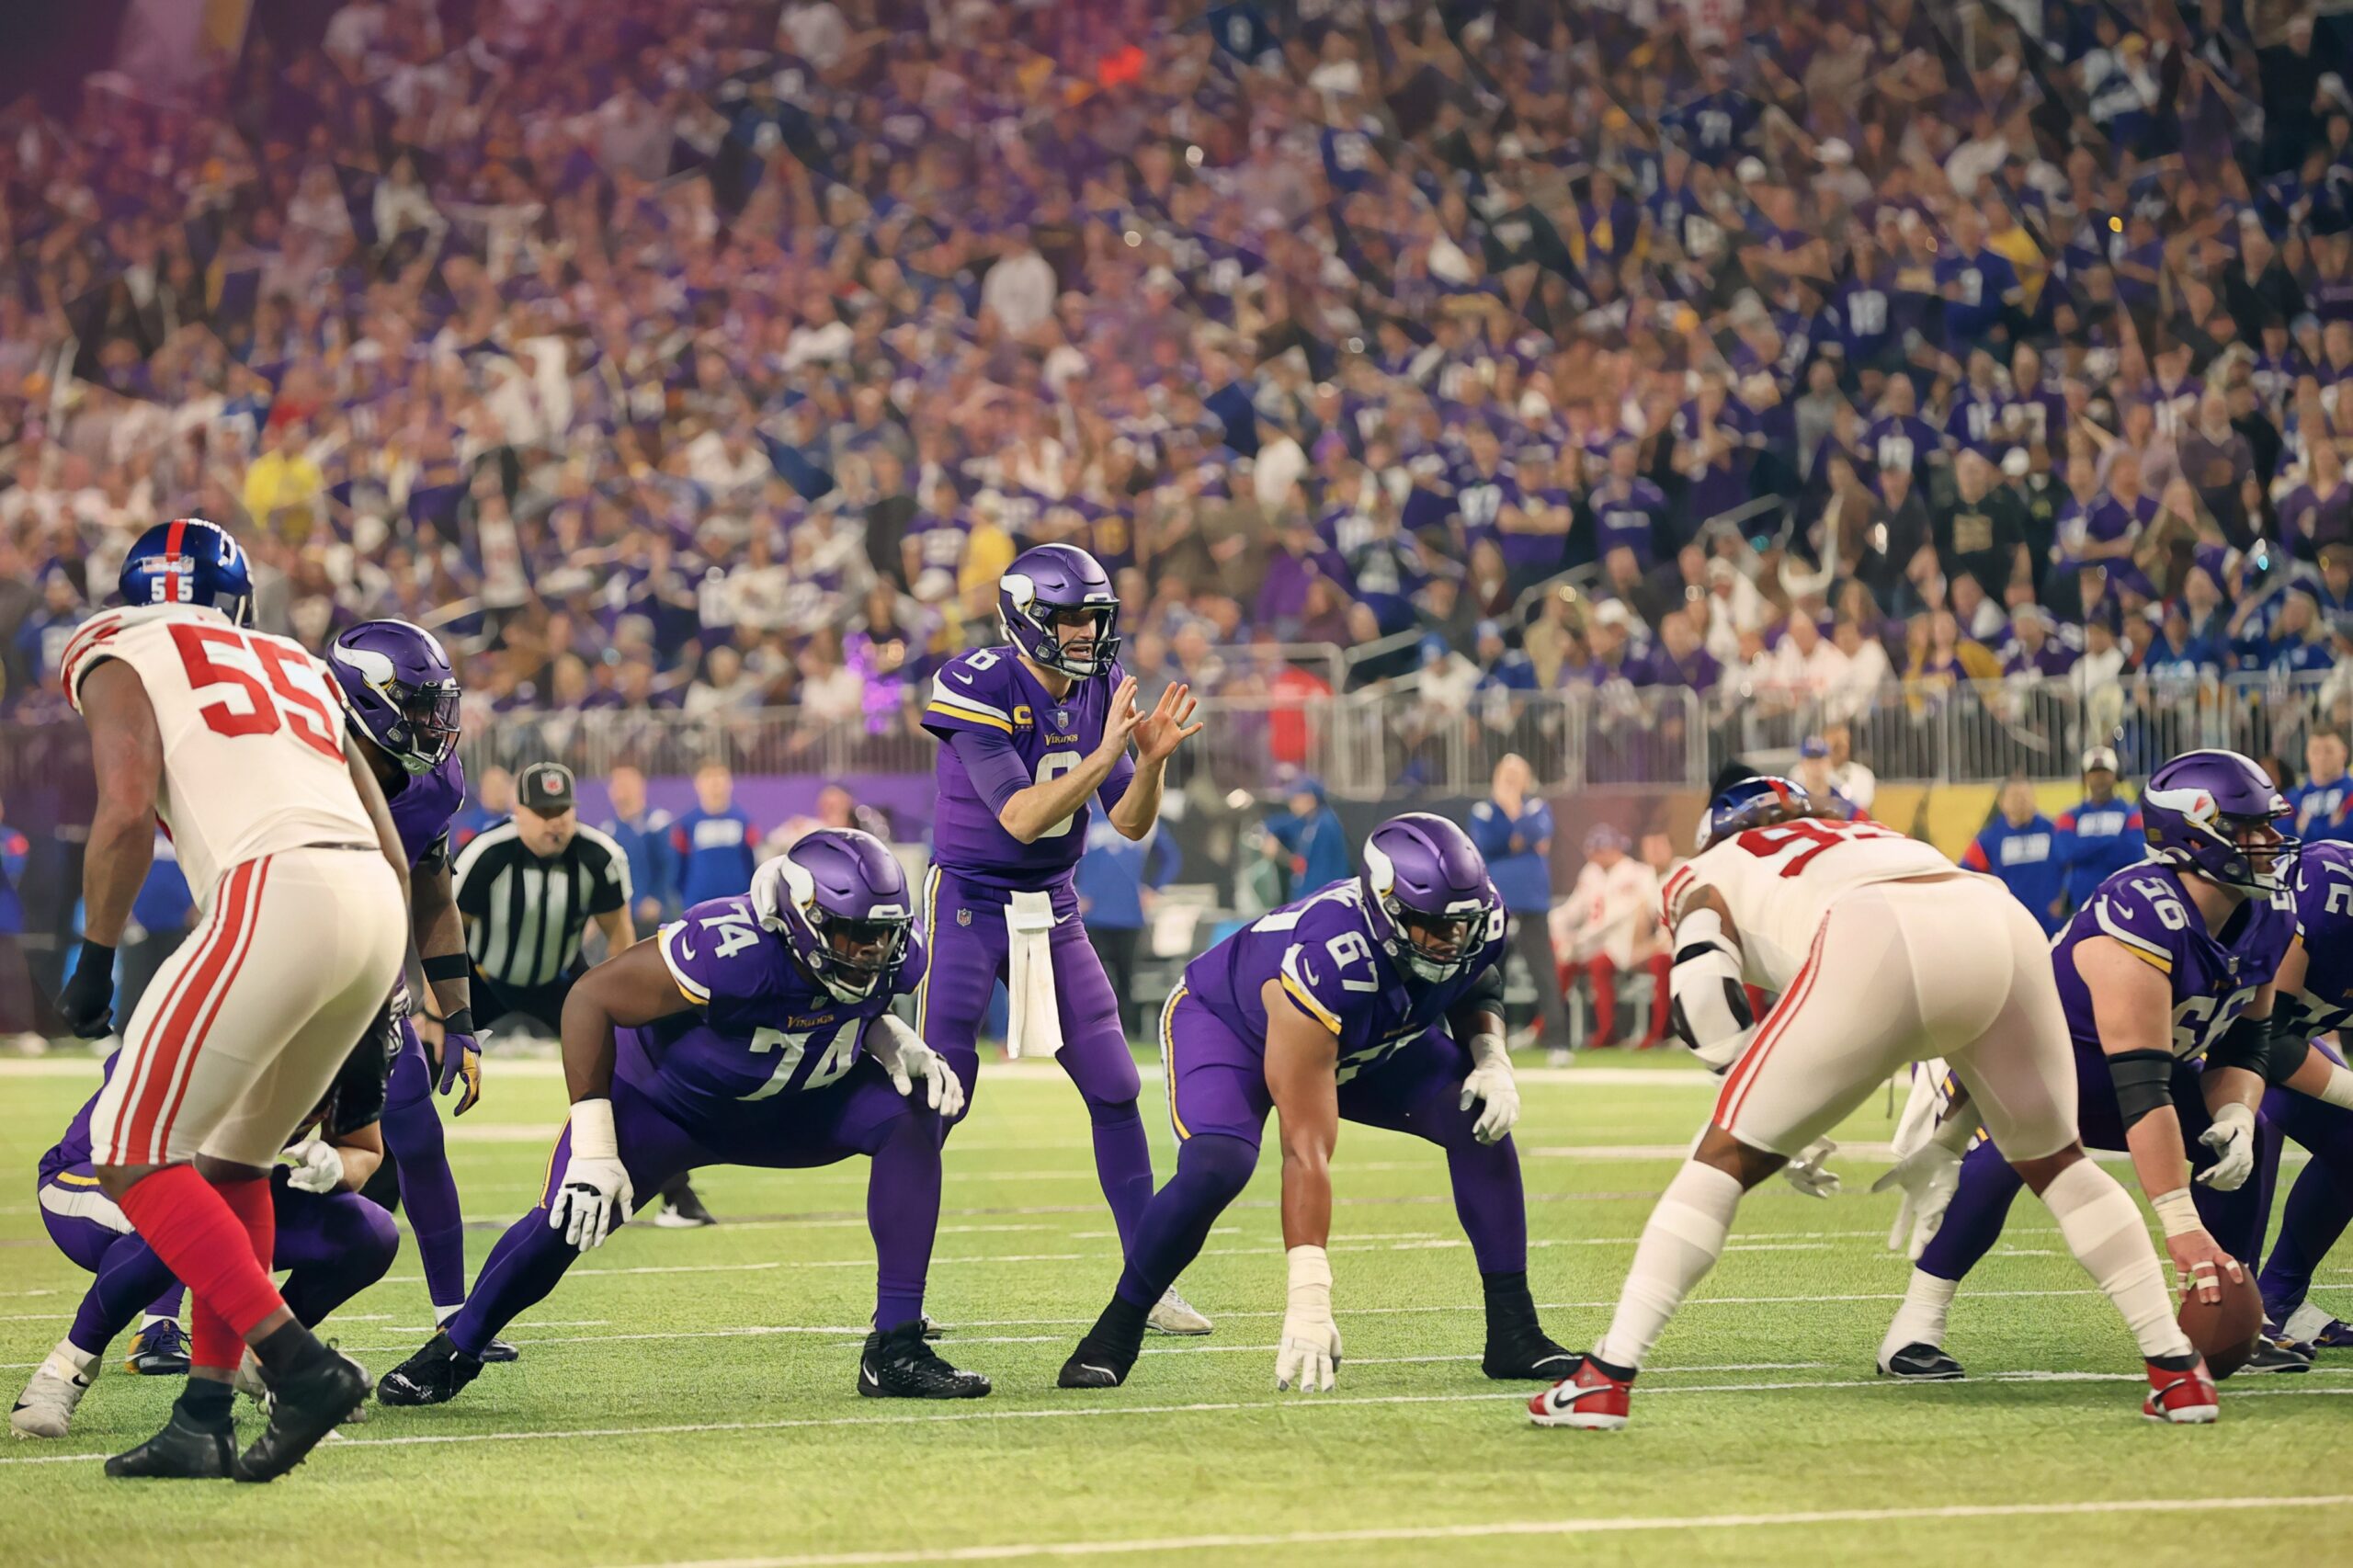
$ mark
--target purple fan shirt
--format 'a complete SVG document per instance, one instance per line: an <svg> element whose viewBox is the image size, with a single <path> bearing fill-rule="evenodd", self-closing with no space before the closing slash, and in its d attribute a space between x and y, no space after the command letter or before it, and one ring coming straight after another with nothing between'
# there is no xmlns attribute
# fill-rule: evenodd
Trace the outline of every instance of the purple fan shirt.
<svg viewBox="0 0 2353 1568"><path fill-rule="evenodd" d="M748 894L696 903L657 932L658 951L690 1011L617 1032L618 1073L692 1134L720 1136L756 1131L767 1112L790 1108L790 1096L825 1088L846 1077L858 1062L864 1026L889 1010L893 994L911 990L921 979L927 960L919 935L910 932L908 951L892 983L897 989L844 1004L803 971L782 937L762 925Z"/></svg>
<svg viewBox="0 0 2353 1568"><path fill-rule="evenodd" d="M2171 1051L2180 1059L2199 1056L2217 1042L2262 986L2273 978L2296 930L2292 895L2284 888L2269 897L2251 897L2226 921L2220 934L2210 932L2186 890L2182 869L2165 862L2142 862L2108 877L2063 928L2053 949L2054 968L2072 1038L2080 1049L2102 1049L2090 992L2075 969L2075 951L2085 939L2110 937L2168 976L2173 993Z"/></svg>
<svg viewBox="0 0 2353 1568"><path fill-rule="evenodd" d="M1115 662L1106 673L1074 682L1063 698L1054 699L1008 644L960 654L940 668L922 725L938 738L933 858L942 869L983 886L1023 891L1047 890L1068 877L1085 848L1091 808L1083 801L1067 819L1024 845L1003 828L998 815L1014 792L1074 770L1100 743L1109 701L1125 673ZM1107 811L1124 795L1136 771L1131 756L1121 756L1095 794Z"/></svg>
<svg viewBox="0 0 2353 1568"><path fill-rule="evenodd" d="M1183 983L1187 991L1237 1038L1263 1051L1269 1025L1261 990L1268 981L1278 981L1300 1009L1332 1028L1337 1038L1338 1081L1344 1084L1415 1039L1439 1026L1503 954L1501 913L1493 918L1480 958L1466 974L1438 984L1407 986L1375 940L1359 881L1349 879L1278 909L1213 945L1186 968Z"/></svg>

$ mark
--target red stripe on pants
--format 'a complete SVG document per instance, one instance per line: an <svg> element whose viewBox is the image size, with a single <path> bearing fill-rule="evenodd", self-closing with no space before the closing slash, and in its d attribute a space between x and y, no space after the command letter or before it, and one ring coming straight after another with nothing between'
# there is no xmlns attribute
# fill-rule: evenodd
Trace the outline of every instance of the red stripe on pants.
<svg viewBox="0 0 2353 1568"><path fill-rule="evenodd" d="M1806 1000L1816 982L1827 922L1818 930L1809 955L1755 1043L1728 1080L1720 1097L1715 1122L1728 1132L1764 1059L1787 1031L1787 1027Z"/></svg>
<svg viewBox="0 0 2353 1568"><path fill-rule="evenodd" d="M226 969L198 1005L202 1009L195 1024L188 1047L188 1070L182 1073L165 1112L164 1125L167 1131L178 1112L193 1073L194 1062L252 949L269 870L269 856L253 863L258 868L248 895L247 906L238 938L230 946Z"/></svg>

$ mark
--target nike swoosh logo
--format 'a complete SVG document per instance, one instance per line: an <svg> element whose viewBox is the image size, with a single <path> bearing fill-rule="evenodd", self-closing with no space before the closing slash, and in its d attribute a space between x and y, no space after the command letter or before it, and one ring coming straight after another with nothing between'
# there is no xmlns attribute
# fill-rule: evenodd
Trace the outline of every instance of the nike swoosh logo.
<svg viewBox="0 0 2353 1568"><path fill-rule="evenodd" d="M952 671L954 676L966 684L972 684L972 676L968 673L961 671Z"/></svg>
<svg viewBox="0 0 2353 1568"><path fill-rule="evenodd" d="M1098 1373L1107 1377L1117 1378L1117 1372L1112 1369L1093 1364L1081 1364L1082 1369Z"/></svg>
<svg viewBox="0 0 2353 1568"><path fill-rule="evenodd" d="M862 1364L860 1369L861 1376L867 1383L873 1386L880 1387L880 1381L870 1366Z"/></svg>

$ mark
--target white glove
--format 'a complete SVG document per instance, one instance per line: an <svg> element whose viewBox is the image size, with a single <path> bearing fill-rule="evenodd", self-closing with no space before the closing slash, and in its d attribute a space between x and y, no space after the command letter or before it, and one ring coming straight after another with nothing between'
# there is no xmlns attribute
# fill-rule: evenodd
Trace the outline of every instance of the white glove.
<svg viewBox="0 0 2353 1568"><path fill-rule="evenodd" d="M563 1232L566 1241L583 1252L599 1245L633 1207L633 1187L626 1168L619 1156L610 1099L595 1096L574 1103L571 1115L571 1149L562 1181L550 1206L550 1227Z"/></svg>
<svg viewBox="0 0 2353 1568"><path fill-rule="evenodd" d="M1341 1336L1332 1315L1330 1301L1331 1271L1324 1247L1306 1244L1289 1249L1290 1278L1287 1309L1279 1343L1277 1391L1329 1392L1335 1389L1336 1369L1341 1358Z"/></svg>
<svg viewBox="0 0 2353 1568"><path fill-rule="evenodd" d="M1836 1142L1826 1137L1810 1143L1800 1154L1783 1166L1780 1175L1797 1190L1812 1198L1825 1199L1841 1191L1841 1179L1836 1173L1825 1168L1824 1162L1837 1148Z"/></svg>
<svg viewBox="0 0 2353 1568"><path fill-rule="evenodd" d="M285 1151L290 1165L288 1182L290 1187L307 1193L326 1194L339 1189L344 1178L344 1167L339 1153L333 1145L314 1136Z"/></svg>
<svg viewBox="0 0 2353 1568"><path fill-rule="evenodd" d="M2213 1114L2212 1124L2200 1137L2199 1142L2218 1153L2216 1163L2196 1177L2197 1182L2219 1191L2234 1191L2241 1187L2252 1173L2256 1163L2254 1109L2240 1102L2226 1103Z"/></svg>
<svg viewBox="0 0 2353 1568"><path fill-rule="evenodd" d="M1916 1262L1939 1227L1944 1214L1957 1190L1963 1155L1938 1139L1932 1138L1897 1162L1872 1184L1874 1194L1899 1188L1903 1195L1887 1243L1891 1250L1904 1250L1910 1259Z"/></svg>
<svg viewBox="0 0 2353 1568"><path fill-rule="evenodd" d="M913 1095L915 1080L924 1080L926 1103L944 1119L952 1121L963 1112L966 1096L961 1081L940 1054L928 1046L908 1025L887 1012L870 1023L863 1037L868 1051L884 1070L897 1091L904 1096Z"/></svg>
<svg viewBox="0 0 2353 1568"><path fill-rule="evenodd" d="M1493 1145L1509 1134L1519 1117L1521 1105L1505 1041L1493 1035L1475 1036L1468 1047L1475 1066L1463 1082L1459 1108L1468 1111L1475 1102L1484 1106L1472 1129L1474 1137L1481 1144Z"/></svg>

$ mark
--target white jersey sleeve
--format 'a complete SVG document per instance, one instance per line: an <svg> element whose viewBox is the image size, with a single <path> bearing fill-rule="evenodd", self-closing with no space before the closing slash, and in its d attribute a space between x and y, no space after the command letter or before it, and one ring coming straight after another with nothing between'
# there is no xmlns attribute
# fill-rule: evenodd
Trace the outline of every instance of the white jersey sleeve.
<svg viewBox="0 0 2353 1568"><path fill-rule="evenodd" d="M221 875L239 864L277 851L315 844L376 844L376 831L347 771L344 716L331 676L311 654L289 639L238 627L208 607L159 606L109 610L84 624L66 647L61 668L68 697L79 710L84 683L104 663L119 660L137 674L153 711L165 757L156 809L199 904L207 906Z"/></svg>
<svg viewBox="0 0 2353 1568"><path fill-rule="evenodd" d="M1934 847L1876 823L1804 819L1745 830L1721 840L1674 873L1663 890L1664 918L1673 924L1689 890L1698 884L1712 888L1725 902L1741 950L1745 983L1773 992L1784 991L1804 960L1829 906L1841 895L1859 886L1928 877L1969 875Z"/></svg>

